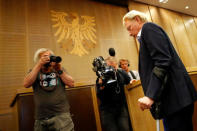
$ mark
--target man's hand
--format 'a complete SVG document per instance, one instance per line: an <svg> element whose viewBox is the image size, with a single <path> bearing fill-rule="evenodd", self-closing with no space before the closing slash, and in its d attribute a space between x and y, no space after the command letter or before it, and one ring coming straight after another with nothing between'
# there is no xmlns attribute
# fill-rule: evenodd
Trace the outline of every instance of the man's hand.
<svg viewBox="0 0 197 131"><path fill-rule="evenodd" d="M50 59L48 54L44 55L42 55L38 62L41 66L45 64L50 62Z"/></svg>
<svg viewBox="0 0 197 131"><path fill-rule="evenodd" d="M154 102L155 101L150 98L146 96L143 97L139 99L138 98L139 106L143 112L145 109L150 109L152 105Z"/></svg>
<svg viewBox="0 0 197 131"><path fill-rule="evenodd" d="M130 84L134 83L138 80L135 79L132 79L130 82Z"/></svg>
<svg viewBox="0 0 197 131"><path fill-rule="evenodd" d="M54 68L56 71L62 70L61 69L61 65L59 63L55 63Z"/></svg>
<svg viewBox="0 0 197 131"><path fill-rule="evenodd" d="M101 85L103 84L101 83L103 83L101 78L100 77L98 83ZM104 88L104 86L101 86L100 89L101 90L105 89Z"/></svg>
<svg viewBox="0 0 197 131"><path fill-rule="evenodd" d="M100 77L98 83L101 84L103 83L101 78Z"/></svg>

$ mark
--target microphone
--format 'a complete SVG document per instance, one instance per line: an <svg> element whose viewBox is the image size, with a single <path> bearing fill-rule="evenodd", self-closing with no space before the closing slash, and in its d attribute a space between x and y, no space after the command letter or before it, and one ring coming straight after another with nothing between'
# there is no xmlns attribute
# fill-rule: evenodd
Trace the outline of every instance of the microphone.
<svg viewBox="0 0 197 131"><path fill-rule="evenodd" d="M113 48L109 48L109 55L115 57L115 49Z"/></svg>

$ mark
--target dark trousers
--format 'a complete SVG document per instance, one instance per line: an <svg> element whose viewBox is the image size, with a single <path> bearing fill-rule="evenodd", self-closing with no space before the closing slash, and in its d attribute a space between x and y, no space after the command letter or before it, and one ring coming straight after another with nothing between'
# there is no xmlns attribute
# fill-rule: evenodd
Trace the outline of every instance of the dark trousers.
<svg viewBox="0 0 197 131"><path fill-rule="evenodd" d="M74 131L74 125L70 115L70 113L62 113L60 114L55 116L51 118L48 118L40 120L35 120L34 127L34 131Z"/></svg>
<svg viewBox="0 0 197 131"><path fill-rule="evenodd" d="M132 128L130 122L128 110L127 106L123 105L125 106L111 107L107 107L103 108L100 110L100 114L102 126L103 131L132 131Z"/></svg>
<svg viewBox="0 0 197 131"><path fill-rule="evenodd" d="M163 120L165 131L193 131L192 117L194 110L194 104L192 104L188 106L173 114L167 117Z"/></svg>

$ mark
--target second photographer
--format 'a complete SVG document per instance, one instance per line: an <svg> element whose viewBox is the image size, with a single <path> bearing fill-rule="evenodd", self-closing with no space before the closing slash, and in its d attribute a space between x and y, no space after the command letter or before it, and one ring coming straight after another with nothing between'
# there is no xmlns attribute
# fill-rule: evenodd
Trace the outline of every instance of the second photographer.
<svg viewBox="0 0 197 131"><path fill-rule="evenodd" d="M117 60L113 57L110 56L105 60L107 68L106 69L109 67L113 67L114 71L114 75L113 73L108 73L111 74L113 78L114 76L114 80L109 80L108 82L104 82L105 79L104 79L98 75L97 82L96 80L97 91L97 95L100 100L100 115L101 119L102 127L104 130L105 131L128 131L132 130L130 126L129 114L128 111L125 94L124 91L124 85L129 84L130 82L130 78L126 72L120 69L118 69L118 65Z"/></svg>
<svg viewBox="0 0 197 131"><path fill-rule="evenodd" d="M65 85L72 87L74 86L74 82L72 77L65 72L61 66L60 61L61 63L61 57L57 56L54 56L54 53L49 49L44 48L40 48L35 52L34 59L35 65L32 70L28 73L24 79L24 87L28 88L32 86L34 94L35 112L35 116L34 131L69 131L74 131L74 125L71 117L69 108L70 108L68 100L66 94L65 89Z"/></svg>

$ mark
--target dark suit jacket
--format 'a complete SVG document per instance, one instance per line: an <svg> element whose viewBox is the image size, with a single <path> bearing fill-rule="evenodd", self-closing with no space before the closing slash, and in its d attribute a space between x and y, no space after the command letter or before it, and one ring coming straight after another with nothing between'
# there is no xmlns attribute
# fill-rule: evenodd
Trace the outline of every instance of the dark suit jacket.
<svg viewBox="0 0 197 131"><path fill-rule="evenodd" d="M127 73L123 70L122 69L118 69L116 73L117 77L117 80L119 88L117 88L117 84L106 87L105 88L101 90L100 87L101 86L98 82L99 79L97 77L96 83L97 91L97 95L100 100L101 104L100 103L100 108L104 109L106 107L118 107L119 109L119 106L127 104L126 103L126 99L124 89L124 85L125 85L129 84L131 79L130 78ZM119 93L115 92L118 90L116 89L121 89L118 91L120 91Z"/></svg>
<svg viewBox="0 0 197 131"><path fill-rule="evenodd" d="M197 93L189 76L181 60L177 54L169 38L162 28L157 25L153 23L148 22L143 25L141 33L141 37L139 39L140 44L139 59L139 72L141 80L142 85L145 95L155 100L159 91L161 87L161 80L153 73L153 69L154 67L158 67L163 69L167 71L169 75L167 86L164 91L164 94L162 98L162 102L164 103L164 112L168 115L169 115L193 103L197 98Z"/></svg>

